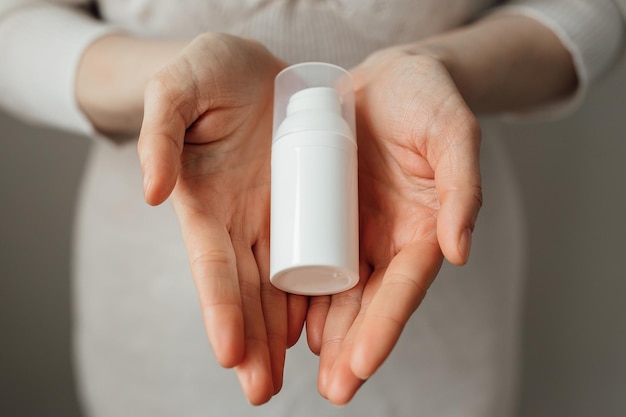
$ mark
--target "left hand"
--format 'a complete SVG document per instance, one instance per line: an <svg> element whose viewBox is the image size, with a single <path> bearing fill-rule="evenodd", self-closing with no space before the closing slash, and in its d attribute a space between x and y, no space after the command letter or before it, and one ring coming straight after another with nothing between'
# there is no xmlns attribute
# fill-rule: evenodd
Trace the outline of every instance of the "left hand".
<svg viewBox="0 0 626 417"><path fill-rule="evenodd" d="M441 266L444 255L452 264L463 265L468 258L472 231L482 200L479 166L480 129L476 119L466 104L444 65L432 56L408 54L399 47L378 52L352 71L355 80L359 170L361 265L361 280L356 288L330 297L311 298L307 318L307 333L311 349L320 355L319 388L321 394L337 405L347 403L367 378L371 376L391 352L409 318L420 304Z"/></svg>

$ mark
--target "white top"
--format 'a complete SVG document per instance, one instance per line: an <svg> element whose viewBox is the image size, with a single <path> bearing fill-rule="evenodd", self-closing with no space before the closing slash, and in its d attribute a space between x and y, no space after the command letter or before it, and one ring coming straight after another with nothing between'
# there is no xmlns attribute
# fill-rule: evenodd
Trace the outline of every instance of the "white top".
<svg viewBox="0 0 626 417"><path fill-rule="evenodd" d="M414 1L350 0L322 1L263 1L259 0L177 1L105 0L97 2L106 25L91 18L80 8L91 2L80 0L35 1L30 0L3 0L0 4L0 105L21 118L90 134L93 130L76 105L74 93L74 81L77 64L85 47L96 38L110 31L121 30L143 36L178 38L188 38L207 30L225 32L257 38L283 59L292 62L315 59L349 67L357 63L372 49L393 43L406 42L459 25L498 2L487 0ZM574 55L582 89L608 69L615 60L624 41L623 15L626 11L626 0L519 0L506 2L510 12L522 13L535 18L552 28ZM335 39L343 39L340 46Z"/></svg>
<svg viewBox="0 0 626 417"><path fill-rule="evenodd" d="M75 336L79 386L88 414L95 417L145 416L426 416L509 417L514 404L520 294L524 257L524 229L515 184L490 126L483 126L482 170L485 201L473 240L472 258L464 269L445 265L420 309L411 319L392 355L345 409L330 406L316 394L316 359L302 342L288 352L284 390L266 406L254 409L245 402L232 371L221 369L213 360L206 338L176 219L168 205L151 208L144 203L135 143L119 146L102 139L94 142L81 195L76 231L74 265ZM580 81L579 97L591 82L610 69L624 43L624 0L524 0L507 2L477 0L103 0L98 2L105 24L92 18L85 10L86 0L35 1L1 0L0 9L0 105L26 120L92 134L93 129L74 101L75 69L86 46L103 34L121 30L142 36L188 38L207 30L227 32L258 39L277 55L290 62L318 60L351 67L377 48L414 40L455 27L498 5L500 12L527 14L551 27L573 54Z"/></svg>

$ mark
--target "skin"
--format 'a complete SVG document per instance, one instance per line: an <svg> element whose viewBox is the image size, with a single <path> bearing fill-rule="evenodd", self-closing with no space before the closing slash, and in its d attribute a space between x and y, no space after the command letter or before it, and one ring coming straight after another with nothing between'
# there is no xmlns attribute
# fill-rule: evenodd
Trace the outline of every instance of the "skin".
<svg viewBox="0 0 626 417"><path fill-rule="evenodd" d="M311 349L320 354L319 391L336 405L346 404L389 355L409 317L416 310L440 268L444 257L454 265L463 265L469 257L471 236L482 201L479 165L480 130L474 114L519 110L567 96L576 89L576 79L571 58L554 35L532 20L520 17L496 17L420 44L400 46L376 53L352 71L356 86L359 159L361 242L361 282L355 289L332 297L312 299L308 309L307 332Z"/></svg>
<svg viewBox="0 0 626 417"><path fill-rule="evenodd" d="M257 405L267 401L281 389L285 350L298 340L306 316L307 338L312 351L320 355L319 392L337 406L347 403L390 354L405 325L426 294L445 257L453 264L463 265L469 257L471 235L482 201L479 164L480 130L475 114L522 110L563 98L575 90L577 82L571 57L553 33L530 18L498 15L431 39L376 52L352 71L356 86L361 232L361 281L354 289L334 296L305 298L282 293L269 284L269 167L273 78L286 65L254 41L218 34L203 34L189 43L139 40L122 35L107 36L92 44L82 59L77 78L77 98L81 108L99 130L112 135L140 133L138 149L143 172L146 202L156 205L170 198L178 216L199 297L208 336L219 363L235 369L248 400Z"/></svg>

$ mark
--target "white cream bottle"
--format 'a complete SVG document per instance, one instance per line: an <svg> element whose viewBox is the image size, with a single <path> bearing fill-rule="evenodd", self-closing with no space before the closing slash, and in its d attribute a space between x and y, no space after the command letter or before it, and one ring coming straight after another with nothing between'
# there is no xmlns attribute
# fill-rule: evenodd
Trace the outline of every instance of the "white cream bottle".
<svg viewBox="0 0 626 417"><path fill-rule="evenodd" d="M270 278L273 285L287 292L306 295L334 294L352 288L359 280L359 269L357 151L354 114L354 96L352 80L348 72L340 67L323 63L305 63L288 67L277 76L275 84L274 123L271 163L271 187Z"/></svg>

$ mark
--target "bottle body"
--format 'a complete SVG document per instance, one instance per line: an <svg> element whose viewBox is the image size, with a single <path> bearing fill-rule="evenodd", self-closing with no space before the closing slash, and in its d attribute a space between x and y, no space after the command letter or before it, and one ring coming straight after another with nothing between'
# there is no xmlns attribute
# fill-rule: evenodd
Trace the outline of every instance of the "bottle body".
<svg viewBox="0 0 626 417"><path fill-rule="evenodd" d="M272 146L271 241L270 278L273 284L279 288L292 293L311 295L331 294L347 290L358 283L358 201L357 150L353 140L337 132L331 131L304 131L289 134L276 141Z"/></svg>
<svg viewBox="0 0 626 417"><path fill-rule="evenodd" d="M274 118L271 164L270 274L270 281L277 287L287 292L306 295L334 294L352 288L359 280L359 265L357 151L354 110L354 90L351 76L345 69L326 63L303 63L286 68L275 79Z"/></svg>

